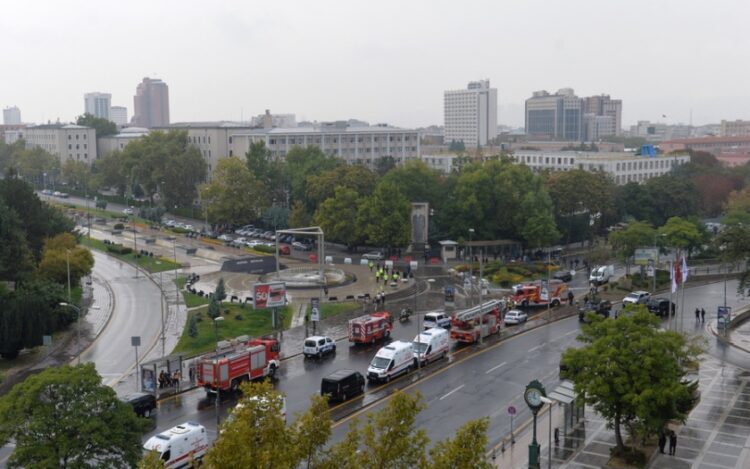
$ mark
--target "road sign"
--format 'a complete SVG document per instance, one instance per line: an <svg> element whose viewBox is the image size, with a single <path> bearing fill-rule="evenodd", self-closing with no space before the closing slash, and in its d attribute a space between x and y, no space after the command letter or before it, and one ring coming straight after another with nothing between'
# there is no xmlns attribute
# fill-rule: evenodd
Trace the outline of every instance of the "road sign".
<svg viewBox="0 0 750 469"><path fill-rule="evenodd" d="M510 405L507 410L509 415L515 415L517 411L516 412L516 408L512 405Z"/></svg>
<svg viewBox="0 0 750 469"><path fill-rule="evenodd" d="M131 346L137 347L141 345L141 337L139 336L131 336Z"/></svg>
<svg viewBox="0 0 750 469"><path fill-rule="evenodd" d="M315 322L319 321L320 319L320 311L319 298L311 298L311 320Z"/></svg>
<svg viewBox="0 0 750 469"><path fill-rule="evenodd" d="M275 283L254 284L253 305L254 309L260 309L272 307L283 307L286 303L286 287L284 282Z"/></svg>

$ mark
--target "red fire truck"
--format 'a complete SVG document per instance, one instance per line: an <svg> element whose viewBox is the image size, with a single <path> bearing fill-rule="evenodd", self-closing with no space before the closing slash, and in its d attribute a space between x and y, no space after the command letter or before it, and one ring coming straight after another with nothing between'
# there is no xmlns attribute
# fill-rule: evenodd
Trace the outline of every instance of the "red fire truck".
<svg viewBox="0 0 750 469"><path fill-rule="evenodd" d="M237 391L241 382L262 378L267 376L272 377L280 365L279 353L280 349L279 342L273 338L250 339L245 337L236 339L215 351L202 356L197 362L197 379L198 385L203 386L207 392L218 389Z"/></svg>
<svg viewBox="0 0 750 469"><path fill-rule="evenodd" d="M393 322L390 312L384 311L366 315L349 320L349 341L355 343L373 343L378 340L386 339L390 336Z"/></svg>
<svg viewBox="0 0 750 469"><path fill-rule="evenodd" d="M451 321L451 339L464 343L474 343L478 341L481 336L483 338L499 332L502 315L503 302L500 300L491 300L480 305L455 313Z"/></svg>
<svg viewBox="0 0 750 469"><path fill-rule="evenodd" d="M531 306L545 306L549 303L553 306L558 306L566 299L564 295L568 292L567 283L554 279L550 281L548 288L546 281L539 281L516 285L513 288L513 294L511 298L515 305L525 308Z"/></svg>

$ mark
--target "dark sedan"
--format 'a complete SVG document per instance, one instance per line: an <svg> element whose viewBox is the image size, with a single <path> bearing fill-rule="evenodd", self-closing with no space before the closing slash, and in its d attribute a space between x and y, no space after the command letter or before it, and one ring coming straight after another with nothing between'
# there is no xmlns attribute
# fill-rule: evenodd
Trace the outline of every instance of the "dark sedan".
<svg viewBox="0 0 750 469"><path fill-rule="evenodd" d="M671 304L671 315L674 316L676 311L676 307L675 303L666 298L650 298L646 304L647 308L651 313L656 314L662 317L666 316Z"/></svg>

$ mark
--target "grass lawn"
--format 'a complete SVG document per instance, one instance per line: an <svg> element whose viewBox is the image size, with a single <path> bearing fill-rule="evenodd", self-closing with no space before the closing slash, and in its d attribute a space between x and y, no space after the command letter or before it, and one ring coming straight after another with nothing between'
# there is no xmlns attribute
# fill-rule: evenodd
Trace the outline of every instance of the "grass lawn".
<svg viewBox="0 0 750 469"><path fill-rule="evenodd" d="M222 315L226 319L218 322L217 330L214 329L214 322L207 314L207 307L188 312L189 316L198 315L203 319L198 322L198 335L190 338L189 331L190 318L173 353L184 353L189 356L195 355L213 350L216 345L216 335L217 331L219 340L226 340L235 338L242 335L248 335L252 337L258 337L272 333L271 320L272 313L271 309L253 310L251 305L242 306L238 304L222 303ZM291 326L292 312L290 307L278 309L283 318L283 328L287 330ZM239 314L242 319L235 319Z"/></svg>
<svg viewBox="0 0 750 469"><path fill-rule="evenodd" d="M184 290L185 285L187 282L187 277L178 277L177 282L178 286L182 294L184 301L188 308L209 304L209 299L187 291L188 290Z"/></svg>
<svg viewBox="0 0 750 469"><path fill-rule="evenodd" d="M137 257L132 253L123 255L108 251L107 246L103 241L92 238L82 237L80 243L85 246L104 252L132 264L136 264L141 267L152 273L174 270L181 266L176 264L171 260L167 258L162 258L141 256Z"/></svg>
<svg viewBox="0 0 750 469"><path fill-rule="evenodd" d="M340 314L362 309L362 304L355 302L344 302L340 303L324 303L321 305L321 309L320 313L321 319ZM306 314L311 315L311 305L308 304Z"/></svg>

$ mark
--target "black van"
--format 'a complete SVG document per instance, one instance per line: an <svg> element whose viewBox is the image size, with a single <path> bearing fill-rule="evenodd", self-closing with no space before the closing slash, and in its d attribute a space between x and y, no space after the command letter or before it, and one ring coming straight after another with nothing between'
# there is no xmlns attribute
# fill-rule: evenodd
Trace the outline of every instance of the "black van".
<svg viewBox="0 0 750 469"><path fill-rule="evenodd" d="M154 395L146 393L135 393L128 396L122 400L132 406L136 414L141 417L148 417L152 415L157 406L157 402Z"/></svg>
<svg viewBox="0 0 750 469"><path fill-rule="evenodd" d="M365 379L359 372L345 369L343 370L338 370L322 379L321 386L321 395L328 396L329 401L344 401L350 397L364 392Z"/></svg>

